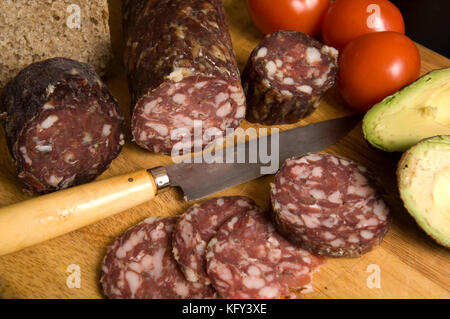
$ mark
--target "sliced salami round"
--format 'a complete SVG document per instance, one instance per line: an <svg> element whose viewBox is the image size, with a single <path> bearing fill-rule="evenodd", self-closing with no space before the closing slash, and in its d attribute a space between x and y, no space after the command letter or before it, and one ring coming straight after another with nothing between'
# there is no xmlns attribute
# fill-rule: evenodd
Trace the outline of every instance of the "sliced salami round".
<svg viewBox="0 0 450 319"><path fill-rule="evenodd" d="M224 136L227 128L236 128L245 117L246 105L236 60L232 45L222 0L148 0L144 1L124 1L124 32L126 39L126 49L125 58L133 107L132 122L132 131L134 139L139 146L154 152L177 155L192 150L194 144L203 147L214 140L218 135Z"/></svg>
<svg viewBox="0 0 450 319"><path fill-rule="evenodd" d="M7 84L0 99L1 109L8 114L4 125L10 151L16 163L18 176L29 189L40 193L44 193L91 181L107 169L112 160L120 153L124 142L122 131L123 117L117 102L97 75L92 67L87 64L64 58L54 58L29 65Z"/></svg>
<svg viewBox="0 0 450 319"><path fill-rule="evenodd" d="M391 214L381 194L381 189L366 168L350 160L327 154L308 154L303 156L286 160L271 186L271 198L274 217L280 232L305 249L324 256L343 257L357 257L367 252L380 243L387 232L391 222Z"/></svg>
<svg viewBox="0 0 450 319"><path fill-rule="evenodd" d="M133 227L117 239L108 249L102 265L102 272L100 281L105 295L110 298L117 299L188 299L215 298L215 292L211 286L198 283L191 283L185 279L172 255L171 240L172 233L178 218L156 218L152 217Z"/></svg>
<svg viewBox="0 0 450 319"><path fill-rule="evenodd" d="M225 221L234 216L239 215L256 208L256 204L250 198L239 196L234 196L230 197L225 197L215 198L193 206L182 215L177 222L173 237L173 254L179 265L187 280L194 282L198 282L209 283L210 281L206 273L206 246L210 239L216 234L217 230Z"/></svg>
<svg viewBox="0 0 450 319"><path fill-rule="evenodd" d="M311 276L325 260L314 255L309 252L294 246L276 232L267 215L259 210L252 210L241 215L233 217L219 228L216 236L211 239L207 247L207 272L213 285L221 296L225 298L255 298L260 299L294 297L296 291L311 291Z"/></svg>
<svg viewBox="0 0 450 319"><path fill-rule="evenodd" d="M295 31L278 31L266 36L260 44L253 50L242 76L242 81L248 104L247 120L268 125L294 123L312 113L316 108L323 93L334 84L336 76L338 51L302 33Z"/></svg>

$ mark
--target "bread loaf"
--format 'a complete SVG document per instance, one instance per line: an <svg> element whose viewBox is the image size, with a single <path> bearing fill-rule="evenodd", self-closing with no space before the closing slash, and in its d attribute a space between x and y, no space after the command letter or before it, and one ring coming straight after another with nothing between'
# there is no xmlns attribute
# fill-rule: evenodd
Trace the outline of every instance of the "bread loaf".
<svg viewBox="0 0 450 319"><path fill-rule="evenodd" d="M18 72L26 66L37 61L53 57L66 57L91 64L99 74L103 75L112 58L110 34L108 21L109 15L107 0L2 0L0 15L0 88L4 87L9 80L16 76Z"/></svg>

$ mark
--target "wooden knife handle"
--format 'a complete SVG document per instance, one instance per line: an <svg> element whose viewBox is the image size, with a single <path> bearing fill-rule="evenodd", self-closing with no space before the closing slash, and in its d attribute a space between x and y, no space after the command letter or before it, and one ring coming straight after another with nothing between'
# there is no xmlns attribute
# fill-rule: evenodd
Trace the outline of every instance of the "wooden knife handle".
<svg viewBox="0 0 450 319"><path fill-rule="evenodd" d="M145 170L94 182L41 196L9 206L0 208L0 256L20 250L24 248L67 233L143 203L153 198L157 192L157 187L151 173Z"/></svg>

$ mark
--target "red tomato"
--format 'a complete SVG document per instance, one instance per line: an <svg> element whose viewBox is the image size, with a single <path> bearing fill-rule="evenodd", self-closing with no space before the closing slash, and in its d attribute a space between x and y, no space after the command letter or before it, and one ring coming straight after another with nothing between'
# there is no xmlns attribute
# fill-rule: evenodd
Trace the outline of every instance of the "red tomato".
<svg viewBox="0 0 450 319"><path fill-rule="evenodd" d="M384 98L417 79L420 73L420 68L421 62L418 50L414 43L406 36L396 32L386 31L381 32L366 34L352 41L346 46L339 59L339 64L338 81L341 94L350 106L355 109L361 111L366 111Z"/></svg>
<svg viewBox="0 0 450 319"><path fill-rule="evenodd" d="M322 36L325 43L336 48L341 51L349 42L364 34L383 31L393 31L405 34L405 27L403 18L401 13L397 7L389 1L385 0L336 0L329 9L325 17L322 27Z"/></svg>
<svg viewBox="0 0 450 319"><path fill-rule="evenodd" d="M320 27L326 12L330 4L330 0L247 0L248 8L251 18L260 31L266 34L281 30L296 30L314 36L320 31Z"/></svg>

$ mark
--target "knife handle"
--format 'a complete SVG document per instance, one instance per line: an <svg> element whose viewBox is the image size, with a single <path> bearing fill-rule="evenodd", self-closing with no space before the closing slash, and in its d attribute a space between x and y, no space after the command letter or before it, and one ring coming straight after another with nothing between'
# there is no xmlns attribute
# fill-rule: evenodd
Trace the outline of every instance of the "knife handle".
<svg viewBox="0 0 450 319"><path fill-rule="evenodd" d="M141 170L136 172L98 181L37 197L5 207L0 208L0 256L11 253L44 241L70 232L143 203L154 198L159 188L155 181L153 171Z"/></svg>

